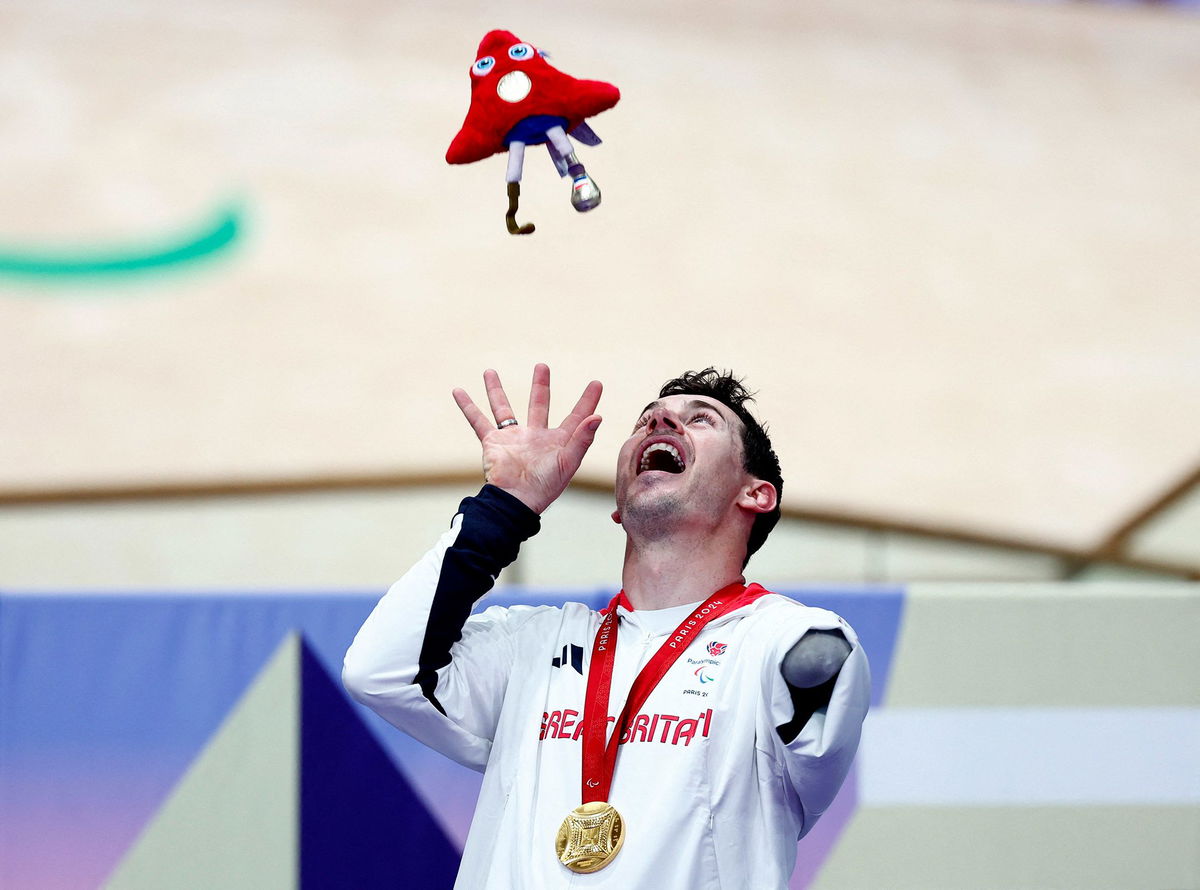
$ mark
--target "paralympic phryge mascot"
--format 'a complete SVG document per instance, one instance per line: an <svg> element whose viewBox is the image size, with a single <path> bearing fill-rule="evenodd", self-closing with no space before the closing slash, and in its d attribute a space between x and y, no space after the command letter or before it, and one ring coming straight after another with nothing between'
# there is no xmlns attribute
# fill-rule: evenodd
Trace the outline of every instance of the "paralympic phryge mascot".
<svg viewBox="0 0 1200 890"><path fill-rule="evenodd" d="M576 156L571 138L591 147L601 142L585 120L616 105L621 95L617 87L606 82L576 79L550 66L545 53L504 30L493 30L484 36L471 69L471 101L464 123L447 150L446 159L449 164L468 164L498 153L508 152L506 225L510 234L530 234L536 229L531 222L521 226L516 222L525 146L545 144L560 175L572 179L571 203L578 212L587 212L600 204L600 191Z"/></svg>

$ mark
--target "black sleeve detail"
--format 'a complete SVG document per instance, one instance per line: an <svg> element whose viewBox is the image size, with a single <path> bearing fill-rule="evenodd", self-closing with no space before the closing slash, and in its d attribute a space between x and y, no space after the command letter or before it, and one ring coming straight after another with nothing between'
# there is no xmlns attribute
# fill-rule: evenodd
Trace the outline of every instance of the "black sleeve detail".
<svg viewBox="0 0 1200 890"><path fill-rule="evenodd" d="M777 732L784 743L789 744L797 737L814 713L828 706L839 674L836 674L824 683L810 688L800 688L787 684L793 707L794 714L791 720L777 727Z"/></svg>
<svg viewBox="0 0 1200 890"><path fill-rule="evenodd" d="M416 679L426 697L444 714L444 709L436 699L437 671L451 662L450 647L461 638L461 632L475 601L490 590L499 572L516 559L521 544L540 529L540 516L514 496L492 485L485 485L477 496L463 499L458 512L462 514L462 525L454 543L445 553L419 657Z"/></svg>

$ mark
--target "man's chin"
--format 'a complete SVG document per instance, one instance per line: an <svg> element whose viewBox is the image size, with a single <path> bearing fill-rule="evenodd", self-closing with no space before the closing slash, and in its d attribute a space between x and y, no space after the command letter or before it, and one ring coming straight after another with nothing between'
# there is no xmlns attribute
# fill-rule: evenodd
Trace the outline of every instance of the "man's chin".
<svg viewBox="0 0 1200 890"><path fill-rule="evenodd" d="M678 491L666 490L665 486L655 485L633 487L628 493L619 510L622 522L627 528L631 525L641 525L646 522L661 523L680 513L685 502Z"/></svg>
<svg viewBox="0 0 1200 890"><path fill-rule="evenodd" d="M685 501L679 484L683 474L675 474L663 471L647 470L628 480L623 491L618 492L618 513L621 517L618 521L624 524L629 515L648 512L657 514L677 508Z"/></svg>

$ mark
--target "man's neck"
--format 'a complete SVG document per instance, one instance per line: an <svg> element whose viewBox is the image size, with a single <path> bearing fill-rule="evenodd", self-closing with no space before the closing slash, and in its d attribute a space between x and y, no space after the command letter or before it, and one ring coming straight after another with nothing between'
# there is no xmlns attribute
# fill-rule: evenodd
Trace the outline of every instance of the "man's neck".
<svg viewBox="0 0 1200 890"><path fill-rule="evenodd" d="M696 541L673 539L639 542L630 537L627 541L622 583L626 596L635 609L660 609L702 601L718 590L742 579L742 558L745 550L722 545L720 541Z"/></svg>

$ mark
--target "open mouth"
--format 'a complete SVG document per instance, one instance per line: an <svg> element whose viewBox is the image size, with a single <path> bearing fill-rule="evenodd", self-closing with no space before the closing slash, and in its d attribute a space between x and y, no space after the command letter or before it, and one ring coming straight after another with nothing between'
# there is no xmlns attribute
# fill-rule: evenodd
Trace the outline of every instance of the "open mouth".
<svg viewBox="0 0 1200 890"><path fill-rule="evenodd" d="M678 449L666 442L657 442L648 446L642 454L638 467L638 474L652 470L676 474L684 472L685 463Z"/></svg>
<svg viewBox="0 0 1200 890"><path fill-rule="evenodd" d="M509 71L509 72L502 76L497 84L497 94L504 102L515 103L522 101L531 92L532 82L528 75L519 70Z"/></svg>

